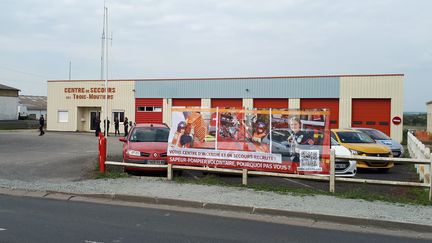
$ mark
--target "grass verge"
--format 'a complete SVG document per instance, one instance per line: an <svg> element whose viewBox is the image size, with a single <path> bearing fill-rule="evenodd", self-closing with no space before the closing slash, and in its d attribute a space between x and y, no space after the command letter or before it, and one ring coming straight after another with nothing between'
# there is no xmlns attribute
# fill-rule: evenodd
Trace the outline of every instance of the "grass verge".
<svg viewBox="0 0 432 243"><path fill-rule="evenodd" d="M284 195L307 196L322 195L335 196L340 198L353 199L362 199L368 201L379 201L395 203L419 205L432 206L432 202L429 201L429 193L427 188L405 188L402 193L397 190L392 191L386 194L372 192L366 189L356 188L339 192L331 193L330 192L317 189L307 188L291 188L284 186L280 186L272 184L250 184L245 186L240 184L225 183L222 179L215 175L207 175L198 179L182 177L174 177L174 182L182 183L204 185L210 185L225 186L239 188L246 188L258 191L272 192Z"/></svg>

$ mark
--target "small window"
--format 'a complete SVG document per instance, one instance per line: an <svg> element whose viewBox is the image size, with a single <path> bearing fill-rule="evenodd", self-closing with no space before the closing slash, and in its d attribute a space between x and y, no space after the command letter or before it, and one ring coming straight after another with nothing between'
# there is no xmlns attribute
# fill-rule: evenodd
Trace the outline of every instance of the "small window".
<svg viewBox="0 0 432 243"><path fill-rule="evenodd" d="M335 120L330 120L330 124L337 124L337 121Z"/></svg>
<svg viewBox="0 0 432 243"><path fill-rule="evenodd" d="M362 123L362 121L353 121L352 124L357 125L361 125Z"/></svg>
<svg viewBox="0 0 432 243"><path fill-rule="evenodd" d="M119 121L120 122L124 122L124 111L116 111L112 113L113 117L112 115L112 121L116 121L115 120L116 117Z"/></svg>
<svg viewBox="0 0 432 243"><path fill-rule="evenodd" d="M68 111L60 110L58 112L58 122L61 123L67 123L68 121Z"/></svg>
<svg viewBox="0 0 432 243"><path fill-rule="evenodd" d="M162 112L162 107L154 107L154 110L152 111L157 112Z"/></svg>
<svg viewBox="0 0 432 243"><path fill-rule="evenodd" d="M374 125L377 123L374 121L366 121L366 125Z"/></svg>
<svg viewBox="0 0 432 243"><path fill-rule="evenodd" d="M389 122L379 122L379 125L389 125Z"/></svg>
<svg viewBox="0 0 432 243"><path fill-rule="evenodd" d="M141 111L139 112L145 111L145 107L143 106L139 106L138 108L137 106L137 111Z"/></svg>
<svg viewBox="0 0 432 243"><path fill-rule="evenodd" d="M151 112L153 111L153 107L151 106L147 106L146 108L145 106L145 111L150 112Z"/></svg>

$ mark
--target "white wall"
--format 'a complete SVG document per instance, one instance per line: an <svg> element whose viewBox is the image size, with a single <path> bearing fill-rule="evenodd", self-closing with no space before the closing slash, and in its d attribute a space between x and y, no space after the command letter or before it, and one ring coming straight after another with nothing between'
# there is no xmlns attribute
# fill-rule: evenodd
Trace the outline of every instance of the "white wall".
<svg viewBox="0 0 432 243"><path fill-rule="evenodd" d="M0 96L0 120L17 120L18 118L18 106L19 104L18 97L6 97Z"/></svg>

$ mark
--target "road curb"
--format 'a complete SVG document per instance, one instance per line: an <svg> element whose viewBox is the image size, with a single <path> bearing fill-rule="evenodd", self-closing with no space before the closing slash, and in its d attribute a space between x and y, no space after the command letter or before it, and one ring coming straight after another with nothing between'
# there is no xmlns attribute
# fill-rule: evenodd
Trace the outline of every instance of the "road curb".
<svg viewBox="0 0 432 243"><path fill-rule="evenodd" d="M78 193L73 193L57 191L43 191L1 188L0 186L0 195L6 195L26 197L37 197L58 200L72 200L76 197L91 199L106 199L110 201L131 202L158 205L174 206L188 208L195 208L228 211L260 215L277 216L293 218L298 218L311 220L319 222L326 222L344 224L349 225L362 226L379 227L394 230L405 230L422 233L428 233L432 232L432 225L426 225L411 223L362 218L358 218L336 215L319 214L307 212L292 211L276 209L247 206L213 203L201 202L189 200L164 198L122 194L108 194L98 193L94 194Z"/></svg>

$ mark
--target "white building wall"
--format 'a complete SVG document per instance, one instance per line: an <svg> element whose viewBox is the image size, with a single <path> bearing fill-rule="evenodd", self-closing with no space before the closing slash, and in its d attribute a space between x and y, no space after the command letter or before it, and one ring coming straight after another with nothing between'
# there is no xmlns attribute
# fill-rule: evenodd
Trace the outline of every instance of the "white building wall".
<svg viewBox="0 0 432 243"><path fill-rule="evenodd" d="M300 109L300 99L296 98L289 98L288 103L289 107L288 105L289 109Z"/></svg>
<svg viewBox="0 0 432 243"><path fill-rule="evenodd" d="M403 127L402 123L398 125L394 125L391 120L395 116L403 117L403 84L404 76L400 75L389 75L385 76L349 76L340 78L340 106L339 115L340 127L342 128L351 126L352 105L350 103L352 99L359 98L371 99L376 98L387 98L391 99L390 130L391 137L398 141L402 140Z"/></svg>
<svg viewBox="0 0 432 243"><path fill-rule="evenodd" d="M104 108L105 101L104 97L105 93L100 89L105 87L105 81L75 81L48 81L47 112L47 129L55 131L75 131L83 129L89 130L90 122L89 111L101 111L101 121L106 115ZM135 121L135 108L134 81L129 80L125 81L118 80L108 81L108 88L112 89L108 94L111 99L108 99L108 116L110 120L110 132L114 132L114 123L112 119L112 111L124 111L129 120ZM68 122L59 122L58 111L68 111ZM100 126L103 130L103 121Z"/></svg>
<svg viewBox="0 0 432 243"><path fill-rule="evenodd" d="M427 107L427 131L432 133L432 102L428 102Z"/></svg>
<svg viewBox="0 0 432 243"><path fill-rule="evenodd" d="M18 97L14 97L0 96L0 120L17 120L18 118L18 109L19 101Z"/></svg>

